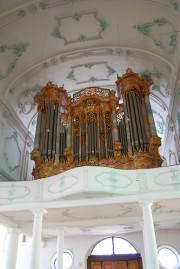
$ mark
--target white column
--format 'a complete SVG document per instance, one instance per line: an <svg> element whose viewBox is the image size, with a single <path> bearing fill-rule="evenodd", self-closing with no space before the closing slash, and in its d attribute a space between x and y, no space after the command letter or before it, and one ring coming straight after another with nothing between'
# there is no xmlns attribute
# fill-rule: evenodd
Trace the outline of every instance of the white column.
<svg viewBox="0 0 180 269"><path fill-rule="evenodd" d="M46 210L44 209L35 209L34 211L33 209L34 219L33 231L32 240L32 245L31 256L30 265L30 269L39 269L40 262L40 258L41 242L42 225L42 221L44 213L46 213Z"/></svg>
<svg viewBox="0 0 180 269"><path fill-rule="evenodd" d="M146 266L147 268L145 269L159 269L159 264L157 256L157 249L156 240L153 222L152 212L151 208L152 204L152 201L141 201L140 204L142 208L143 216L144 227L143 234L144 244L145 252Z"/></svg>
<svg viewBox="0 0 180 269"><path fill-rule="evenodd" d="M145 239L146 234L145 236L144 226L144 222L140 222L140 225L142 229L143 235L144 250L144 261L143 259L144 265L147 265L142 267L144 268L148 268L148 256L146 256L147 250L147 245L146 247L147 239Z"/></svg>
<svg viewBox="0 0 180 269"><path fill-rule="evenodd" d="M16 268L16 264L17 256L18 246L19 240L20 230L16 228L7 228L7 235L5 247L5 252L4 256L3 269L14 269Z"/></svg>
<svg viewBox="0 0 180 269"><path fill-rule="evenodd" d="M59 269L63 269L63 261L64 245L64 228L60 228L59 230L58 228L57 237L57 267L55 268Z"/></svg>

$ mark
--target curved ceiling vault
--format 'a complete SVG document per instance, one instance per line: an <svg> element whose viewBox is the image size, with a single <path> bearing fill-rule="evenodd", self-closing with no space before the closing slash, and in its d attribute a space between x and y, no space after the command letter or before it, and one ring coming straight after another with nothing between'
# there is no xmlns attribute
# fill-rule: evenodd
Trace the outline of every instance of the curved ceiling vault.
<svg viewBox="0 0 180 269"><path fill-rule="evenodd" d="M18 135L22 135L28 146L33 146L33 142L36 123L36 105L33 100L33 96L49 81L65 88L71 95L76 91L86 87L95 86L116 89L115 83L117 75L122 76L127 68L131 68L135 72L149 76L153 79L154 83L151 88L151 102L158 134L165 141L167 137L168 128L173 126L172 115L174 107L174 93L180 93L179 67L180 63L179 35L180 25L180 0L42 0L0 0L0 7L0 123L0 140L1 138L1 128L8 117L10 118L9 123L15 127L9 130L13 133L14 128L18 128ZM127 203L113 206L114 210L110 217L115 218L123 216L128 217L121 224L114 222L105 228L103 220L106 219L107 206L103 207L99 206L92 208L93 215L92 220L85 225L84 220L88 211L86 207L54 209L49 212L45 220L46 231L44 231L44 236L54 235L54 227L63 221L70 226L65 230L72 234L105 234L137 231L141 229L138 223L140 214L138 204ZM165 201L156 202L153 209L153 215L160 214L161 223L156 221L155 225L156 229L162 229L171 227L177 228L179 224L179 201ZM10 172L15 174L14 178L19 178L16 168L20 166L20 161L24 146L19 147L15 134L10 135L7 130L9 136L5 137L5 142L9 141L9 156L15 147L17 153L16 160L12 159L13 164L6 158L8 154L4 151L4 166L8 166ZM32 212L27 211L6 212L3 216L25 226L29 234L32 226ZM165 148L165 142L160 152L163 157ZM15 143L10 143L13 136ZM167 214L166 220L161 216ZM175 214L174 220L171 214Z"/></svg>
<svg viewBox="0 0 180 269"><path fill-rule="evenodd" d="M176 90L179 71L179 21L180 7L178 1L170 0L90 0L55 0L27 1L17 0L12 1L2 0L0 6L0 92L2 115L9 113L21 126L24 131L29 132L32 140L35 132L36 118L36 106L33 97L48 81L52 81L59 86L64 85L64 87L71 95L76 91L89 86L96 86L116 89L115 83L117 74L121 76L129 66L136 73L148 75L153 79L154 83L151 89L151 102L155 118L158 135L163 138L166 131L166 121L170 113L171 93Z"/></svg>

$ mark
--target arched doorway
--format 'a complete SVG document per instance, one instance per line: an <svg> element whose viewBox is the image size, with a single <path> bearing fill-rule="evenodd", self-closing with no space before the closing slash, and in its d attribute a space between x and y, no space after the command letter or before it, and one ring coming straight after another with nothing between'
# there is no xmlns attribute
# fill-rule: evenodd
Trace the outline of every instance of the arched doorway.
<svg viewBox="0 0 180 269"><path fill-rule="evenodd" d="M98 242L93 249L88 257L87 264L87 269L142 269L142 259L140 253L138 253L136 249L131 243L124 239L119 237L109 237Z"/></svg>

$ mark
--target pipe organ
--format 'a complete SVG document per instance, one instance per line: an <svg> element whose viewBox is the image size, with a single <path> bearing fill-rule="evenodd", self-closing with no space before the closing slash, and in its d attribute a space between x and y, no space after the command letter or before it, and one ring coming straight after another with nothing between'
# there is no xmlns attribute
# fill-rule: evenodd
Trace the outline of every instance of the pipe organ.
<svg viewBox="0 0 180 269"><path fill-rule="evenodd" d="M117 77L116 83L121 95L117 97L114 90L95 87L87 88L81 90L70 97L65 89L50 82L34 97L35 101L38 105L38 115L35 138L34 148L31 154L31 158L35 163L32 174L35 179L43 178L55 175L75 167L88 165L103 166L121 169L134 169L158 167L161 166L162 161L158 152L158 148L161 144L161 140L157 135L149 99L150 89L152 82L149 78L140 76L128 68L122 77Z"/></svg>

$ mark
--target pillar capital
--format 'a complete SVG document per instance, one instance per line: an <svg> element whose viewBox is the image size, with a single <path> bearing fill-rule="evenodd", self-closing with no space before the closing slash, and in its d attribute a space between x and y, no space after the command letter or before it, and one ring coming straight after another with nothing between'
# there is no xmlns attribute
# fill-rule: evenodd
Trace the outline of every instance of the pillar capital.
<svg viewBox="0 0 180 269"><path fill-rule="evenodd" d="M47 214L47 210L43 208L39 208L35 209L30 210L33 212L34 216L43 216L46 212Z"/></svg>
<svg viewBox="0 0 180 269"><path fill-rule="evenodd" d="M141 200L143 201L139 201L140 206L143 208L147 207L151 207L153 203L153 200Z"/></svg>
<svg viewBox="0 0 180 269"><path fill-rule="evenodd" d="M58 227L57 229L57 233L62 232L64 232L65 228L66 227L61 226L63 227Z"/></svg>

